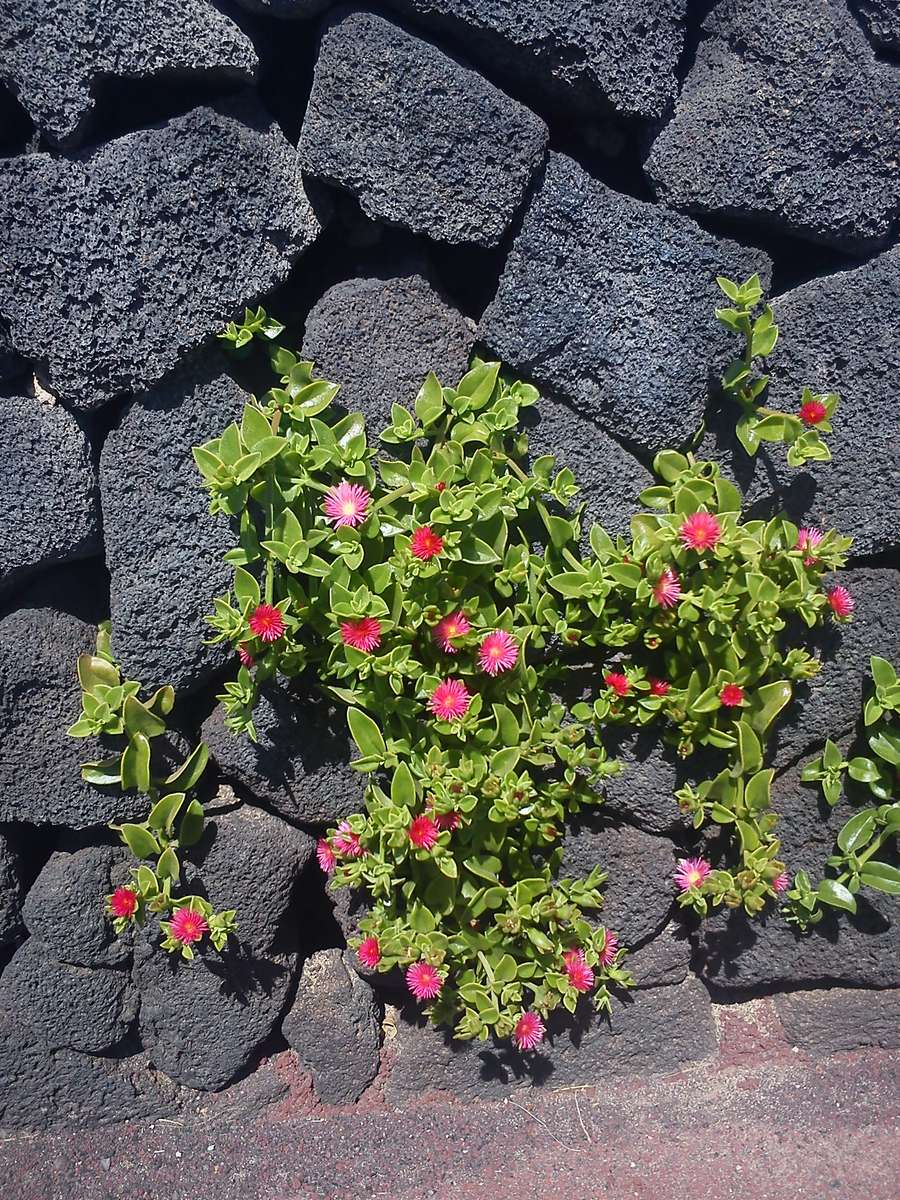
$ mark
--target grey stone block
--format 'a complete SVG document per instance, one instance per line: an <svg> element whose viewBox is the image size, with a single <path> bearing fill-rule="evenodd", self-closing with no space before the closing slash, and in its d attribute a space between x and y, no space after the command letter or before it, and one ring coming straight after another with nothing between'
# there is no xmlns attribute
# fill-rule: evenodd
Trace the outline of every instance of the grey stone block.
<svg viewBox="0 0 900 1200"><path fill-rule="evenodd" d="M787 1037L791 1044L813 1055L822 1056L867 1046L875 1046L891 1049L900 1048L900 988L877 991L862 989L830 988L820 990L788 992L775 997L775 1004Z"/></svg>

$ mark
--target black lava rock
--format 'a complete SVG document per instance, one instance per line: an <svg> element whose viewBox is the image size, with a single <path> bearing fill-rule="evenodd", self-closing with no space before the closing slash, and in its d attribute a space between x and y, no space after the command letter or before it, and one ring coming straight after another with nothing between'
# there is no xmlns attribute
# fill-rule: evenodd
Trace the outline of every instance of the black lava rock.
<svg viewBox="0 0 900 1200"><path fill-rule="evenodd" d="M127 676L154 687L170 683L180 692L199 688L229 661L229 647L205 644L212 632L204 618L213 611L213 597L229 590L234 570L222 558L238 539L227 516L209 513L209 497L192 456L192 447L219 436L230 422L240 419L247 396L224 372L224 362L217 350L210 350L187 360L150 391L136 398L125 410L117 426L108 435L101 454L100 475L107 566L109 570L113 652Z"/></svg>
<svg viewBox="0 0 900 1200"><path fill-rule="evenodd" d="M791 1044L811 1054L824 1056L865 1046L876 1046L892 1049L900 1048L900 988L877 991L866 989L828 988L816 990L786 992L775 997L775 1005L786 1035Z"/></svg>
<svg viewBox="0 0 900 1200"><path fill-rule="evenodd" d="M26 371L26 363L15 351L10 340L9 333L4 323L0 322L0 381L11 380Z"/></svg>
<svg viewBox="0 0 900 1200"><path fill-rule="evenodd" d="M16 943L24 933L21 917L21 909L23 894L22 864L15 843L8 835L0 832L0 947Z"/></svg>
<svg viewBox="0 0 900 1200"><path fill-rule="evenodd" d="M645 165L657 194L666 204L691 212L721 214L767 225L846 250L872 250L885 242L900 207L900 177L896 165L900 146L900 80L893 65L881 62L843 0L721 0L703 23L709 37L701 43L671 120L657 138Z"/></svg>
<svg viewBox="0 0 900 1200"><path fill-rule="evenodd" d="M108 968L89 968L61 963L34 938L29 938L15 953L0 977L0 1009L16 1014L38 1040L51 1049L69 1048L95 1055L111 1050L127 1035L136 1015L136 993L127 972Z"/></svg>
<svg viewBox="0 0 900 1200"><path fill-rule="evenodd" d="M346 955L336 948L317 952L304 963L295 999L282 1021L282 1032L302 1065L312 1073L316 1094L321 1101L332 1104L349 1104L356 1101L378 1072L381 1007L369 986L345 961Z"/></svg>
<svg viewBox="0 0 900 1200"><path fill-rule="evenodd" d="M858 13L872 40L879 46L890 51L900 51L900 9L895 0L852 0L854 8Z"/></svg>
<svg viewBox="0 0 900 1200"><path fill-rule="evenodd" d="M342 709L330 701L275 686L264 686L253 718L259 740L231 733L225 726L223 709L217 708L203 725L202 734L224 778L248 790L255 798L289 820L304 824L328 824L361 809L364 786L361 777L348 766L355 752Z"/></svg>
<svg viewBox="0 0 900 1200"><path fill-rule="evenodd" d="M478 335L489 350L515 369L523 372L620 439L650 453L685 442L699 426L707 400L710 372L718 374L727 357L729 343L712 315L721 298L714 280L717 273L743 278L756 271L767 280L771 264L763 253L711 235L685 217L609 190L566 156L551 153L543 179L529 205L504 270L496 296L484 315Z"/></svg>
<svg viewBox="0 0 900 1200"><path fill-rule="evenodd" d="M683 45L686 0L594 0L581 6L568 0L527 0L511 5L500 0L389 0L393 7L436 29L462 39L468 51L492 72L500 71L529 92L536 89L566 110L574 108L593 115L610 105L620 112L646 118L661 116L677 92L676 69Z"/></svg>
<svg viewBox="0 0 900 1200"><path fill-rule="evenodd" d="M154 385L189 350L208 339L245 306L285 279L292 263L314 240L321 226L304 192L297 153L255 102L243 101L194 109L160 126L129 133L76 160L31 154L0 161L0 247L7 266L0 279L0 315L9 321L13 343L20 352L47 364L41 376L65 404L92 409L119 395Z"/></svg>
<svg viewBox="0 0 900 1200"><path fill-rule="evenodd" d="M338 402L349 411L361 411L366 418L370 443L391 421L391 404L398 403L411 408L428 372L433 371L444 385L454 385L467 370L475 332L461 313L449 306L422 276L415 274L390 278L364 278L345 280L326 291L307 317L302 355L315 361L317 374L341 385Z"/></svg>
<svg viewBox="0 0 900 1200"><path fill-rule="evenodd" d="M211 80L254 79L258 60L252 44L230 20L202 0L184 0L176 7L164 0L116 0L114 13L96 4L61 5L54 0L19 0L10 11L0 47L0 79L9 84L36 125L52 143L69 145L77 141L94 104L94 91L99 81L108 78L144 79L160 75L168 81L193 75Z"/></svg>
<svg viewBox="0 0 900 1200"><path fill-rule="evenodd" d="M548 133L543 121L478 75L434 47L374 15L359 11L345 15L324 32L298 150L304 169L313 176L351 191L367 216L451 243L472 242L489 247L499 242L523 200L527 186L544 153Z"/></svg>
<svg viewBox="0 0 900 1200"><path fill-rule="evenodd" d="M61 407L31 396L0 396L0 409L4 417L4 435L0 448L0 589L12 587L34 568L92 555L100 549L100 524L95 474L86 437L74 418Z"/></svg>
<svg viewBox="0 0 900 1200"><path fill-rule="evenodd" d="M637 988L645 988L675 985L684 981L689 973L691 953L691 943L683 927L673 921L648 942L626 958L623 965L632 974Z"/></svg>

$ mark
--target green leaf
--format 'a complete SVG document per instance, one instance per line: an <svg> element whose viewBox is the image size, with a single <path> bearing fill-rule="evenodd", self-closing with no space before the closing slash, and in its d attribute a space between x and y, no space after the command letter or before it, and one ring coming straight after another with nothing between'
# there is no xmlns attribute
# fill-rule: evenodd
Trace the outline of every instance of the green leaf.
<svg viewBox="0 0 900 1200"><path fill-rule="evenodd" d="M413 777L407 764L403 761L394 772L391 785L391 800L394 805L399 807L404 806L411 809L416 803L416 789Z"/></svg>
<svg viewBox="0 0 900 1200"><path fill-rule="evenodd" d="M180 875L180 865L177 855L170 846L164 850L159 859L157 865L157 874L160 879L169 879L174 883L178 882Z"/></svg>
<svg viewBox="0 0 900 1200"><path fill-rule="evenodd" d="M380 729L373 719L360 709L356 708L349 708L347 714L347 719L351 734L357 746L364 757L372 756L382 760L386 752L386 745Z"/></svg>
<svg viewBox="0 0 900 1200"><path fill-rule="evenodd" d="M860 871L860 879L865 885L892 895L900 895L900 868L893 865L875 860L869 860Z"/></svg>
<svg viewBox="0 0 900 1200"><path fill-rule="evenodd" d="M477 537L465 537L462 541L460 548L462 561L468 563L476 565L496 565L502 560L489 545Z"/></svg>
<svg viewBox="0 0 900 1200"><path fill-rule="evenodd" d="M238 566L234 573L234 580L233 589L238 602L242 607L247 604L252 608L256 608L260 602L260 589L258 581L249 572Z"/></svg>
<svg viewBox="0 0 900 1200"><path fill-rule="evenodd" d="M520 750L518 745L507 747L496 752L491 759L491 771L502 779L513 772L520 759Z"/></svg>
<svg viewBox="0 0 900 1200"><path fill-rule="evenodd" d="M124 722L127 733L132 734L142 733L148 738L153 738L165 732L166 728L165 721L154 714L134 696L127 696L124 705Z"/></svg>
<svg viewBox="0 0 900 1200"><path fill-rule="evenodd" d="M124 841L135 856L144 859L154 858L160 854L160 846L153 834L139 824L126 823L115 827Z"/></svg>
<svg viewBox="0 0 900 1200"><path fill-rule="evenodd" d="M745 774L752 774L760 769L763 761L762 748L759 739L746 719L741 719L737 728L738 749L741 766Z"/></svg>
<svg viewBox="0 0 900 1200"><path fill-rule="evenodd" d="M169 714L174 706L175 698L174 688L169 684L159 688L145 704L146 708L157 717L163 717Z"/></svg>
<svg viewBox="0 0 900 1200"><path fill-rule="evenodd" d="M818 885L817 894L821 901L831 906L855 913L857 909L856 899L850 891L842 884L832 879L825 879Z"/></svg>
<svg viewBox="0 0 900 1200"><path fill-rule="evenodd" d="M869 738L869 746L879 757L895 766L900 766L900 733L885 729Z"/></svg>
<svg viewBox="0 0 900 1200"><path fill-rule="evenodd" d="M121 762L121 775L122 785L126 790L149 791L151 781L150 768L150 747L149 742L143 734L137 733L131 739L123 752Z"/></svg>
<svg viewBox="0 0 900 1200"><path fill-rule="evenodd" d="M207 745L201 742L191 753L184 763L164 781L164 786L167 791L187 791L194 787L204 772L209 758L209 753Z"/></svg>
<svg viewBox="0 0 900 1200"><path fill-rule="evenodd" d="M120 784L121 780L121 755L117 754L108 758L83 764L81 768L81 775L85 781L94 785Z"/></svg>
<svg viewBox="0 0 900 1200"><path fill-rule="evenodd" d="M442 389L440 384L434 373L430 372L426 378L416 398L414 406L416 416L421 424L426 427L439 419L444 411L444 405Z"/></svg>
<svg viewBox="0 0 900 1200"><path fill-rule="evenodd" d="M880 777L880 772L878 766L873 760L863 757L854 757L848 764L850 777L859 782L870 783L878 781Z"/></svg>
<svg viewBox="0 0 900 1200"><path fill-rule="evenodd" d="M750 719L753 729L759 734L764 733L789 701L792 694L791 684L787 681L779 681L761 686L752 694Z"/></svg>
<svg viewBox="0 0 900 1200"><path fill-rule="evenodd" d="M89 654L78 655L77 664L77 675L82 688L85 692L92 693L98 685L112 687L117 687L120 682L120 675L116 666L102 658Z"/></svg>
<svg viewBox="0 0 900 1200"><path fill-rule="evenodd" d="M504 954L501 958L499 962L493 970L494 979L495 983L503 984L512 982L517 977L517 965L515 960L510 954Z"/></svg>
<svg viewBox="0 0 900 1200"><path fill-rule="evenodd" d="M890 662L877 656L871 656L870 661L870 669L876 686L883 689L893 687L897 682L896 672Z"/></svg>
<svg viewBox="0 0 900 1200"><path fill-rule="evenodd" d="M869 841L875 828L876 822L876 813L872 810L865 810L855 814L846 822L837 835L837 843L841 850L850 855L855 852Z"/></svg>
<svg viewBox="0 0 900 1200"><path fill-rule="evenodd" d="M204 811L202 806L196 799L192 799L185 810L179 827L178 840L180 846L188 847L197 843L202 835L204 824Z"/></svg>
<svg viewBox="0 0 900 1200"><path fill-rule="evenodd" d="M185 799L185 794L181 792L174 792L165 796L156 803L151 810L147 820L150 828L157 831L169 833L173 827L176 816Z"/></svg>

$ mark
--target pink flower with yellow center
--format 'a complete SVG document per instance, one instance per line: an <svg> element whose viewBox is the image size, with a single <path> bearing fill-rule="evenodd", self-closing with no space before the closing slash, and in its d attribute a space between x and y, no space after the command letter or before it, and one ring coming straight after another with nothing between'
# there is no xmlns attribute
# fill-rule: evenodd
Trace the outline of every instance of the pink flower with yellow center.
<svg viewBox="0 0 900 1200"><path fill-rule="evenodd" d="M804 565L809 566L815 564L816 558L812 553L823 539L823 533L819 530L815 528L802 528L798 530L797 543L797 548L808 553L804 559Z"/></svg>
<svg viewBox="0 0 900 1200"><path fill-rule="evenodd" d="M491 676L495 676L514 667L518 657L518 646L516 641L508 632L501 630L489 634L484 638L478 652L478 660L480 668Z"/></svg>
<svg viewBox="0 0 900 1200"><path fill-rule="evenodd" d="M543 1040L545 1033L545 1027L539 1015L531 1010L521 1014L516 1024L513 1034L513 1042L519 1050L526 1051L534 1050Z"/></svg>
<svg viewBox="0 0 900 1200"><path fill-rule="evenodd" d="M682 594L682 587L677 573L670 567L664 568L652 590L652 594L655 601L661 608L668 609L675 606Z"/></svg>
<svg viewBox="0 0 900 1200"><path fill-rule="evenodd" d="M420 815L411 822L408 832L409 840L414 847L427 850L432 849L437 842L439 834L438 826L427 815Z"/></svg>
<svg viewBox="0 0 900 1200"><path fill-rule="evenodd" d="M721 527L716 515L702 511L698 511L687 517L680 527L680 537L683 544L688 548L702 553L715 547L721 536Z"/></svg>
<svg viewBox="0 0 900 1200"><path fill-rule="evenodd" d="M614 962L620 947L619 937L616 934L607 930L603 949L599 956L599 961L602 966L607 967L611 966Z"/></svg>
<svg viewBox="0 0 900 1200"><path fill-rule="evenodd" d="M418 962L407 968L406 975L406 982L409 990L417 1000L432 999L439 994L443 985L443 979L435 968L426 962Z"/></svg>
<svg viewBox="0 0 900 1200"><path fill-rule="evenodd" d="M169 924L170 933L173 938L185 945L199 941L209 929L208 923L202 914L188 907L176 909Z"/></svg>
<svg viewBox="0 0 900 1200"><path fill-rule="evenodd" d="M264 602L256 608L249 618L249 626L253 634L265 643L274 642L284 634L286 628L283 616L279 609Z"/></svg>
<svg viewBox="0 0 900 1200"><path fill-rule="evenodd" d="M342 642L346 645L364 652L369 652L379 646L381 641L381 625L378 619L371 617L363 617L358 619L348 620L340 623L340 631Z"/></svg>
<svg viewBox="0 0 900 1200"><path fill-rule="evenodd" d="M469 621L461 611L457 611L446 616L433 628L432 635L439 648L446 653L451 654L457 653L458 647L454 645L452 639L461 637L470 632L471 627Z"/></svg>
<svg viewBox="0 0 900 1200"><path fill-rule="evenodd" d="M351 858L361 857L366 853L361 843L360 835L353 831L348 821L344 820L339 823L337 831L333 837L331 843L333 848L336 852Z"/></svg>
<svg viewBox="0 0 900 1200"><path fill-rule="evenodd" d="M464 717L469 708L472 698L464 683L456 679L450 679L442 682L437 686L428 701L428 705L434 716L443 721L452 722Z"/></svg>
<svg viewBox="0 0 900 1200"><path fill-rule="evenodd" d="M569 984L577 991L583 993L588 991L594 986L594 972L586 962L583 950L576 948L566 952L563 957L564 965Z"/></svg>
<svg viewBox="0 0 900 1200"><path fill-rule="evenodd" d="M827 415L827 411L825 406L821 401L815 400L810 400L801 405L799 412L799 417L804 423L810 426L815 426L824 421Z"/></svg>
<svg viewBox="0 0 900 1200"><path fill-rule="evenodd" d="M116 888L109 898L109 907L111 912L115 917L129 919L134 915L138 905L138 895L133 889L123 886Z"/></svg>
<svg viewBox="0 0 900 1200"><path fill-rule="evenodd" d="M619 672L608 672L603 677L604 683L620 697L624 697L628 695L631 689L631 685L626 675Z"/></svg>
<svg viewBox="0 0 900 1200"><path fill-rule="evenodd" d="M771 886L777 895L780 896L788 890L791 884L791 875L787 872L783 872L771 882Z"/></svg>
<svg viewBox="0 0 900 1200"><path fill-rule="evenodd" d="M677 868L674 875L674 881L683 893L696 887L700 887L712 871L711 864L702 858L678 859Z"/></svg>
<svg viewBox="0 0 900 1200"><path fill-rule="evenodd" d="M357 952L358 957L362 965L370 969L374 969L381 960L381 952L379 943L377 938L373 936L369 936L362 941L359 946Z"/></svg>
<svg viewBox="0 0 900 1200"><path fill-rule="evenodd" d="M834 587L827 592L827 602L837 620L843 620L851 616L855 607L855 603L848 589L841 585Z"/></svg>
<svg viewBox="0 0 900 1200"><path fill-rule="evenodd" d="M648 677L650 695L658 697L663 697L667 695L670 689L670 685L667 680L653 677Z"/></svg>
<svg viewBox="0 0 900 1200"><path fill-rule="evenodd" d="M337 864L337 858L332 847L330 842L325 838L321 838L317 840L316 849L316 855L319 867L327 874L333 872Z"/></svg>
<svg viewBox="0 0 900 1200"><path fill-rule="evenodd" d="M329 489L323 503L323 509L328 520L334 523L335 528L346 527L356 527L364 521L369 507L371 497L368 491L360 485L351 483L345 480Z"/></svg>
<svg viewBox="0 0 900 1200"><path fill-rule="evenodd" d="M725 685L719 693L719 699L721 704L725 707L736 707L742 704L744 697L744 690L738 685L731 683Z"/></svg>
<svg viewBox="0 0 900 1200"><path fill-rule="evenodd" d="M427 561L441 554L443 550L443 539L428 526L418 527L413 533L410 544L410 551L414 556L423 561Z"/></svg>

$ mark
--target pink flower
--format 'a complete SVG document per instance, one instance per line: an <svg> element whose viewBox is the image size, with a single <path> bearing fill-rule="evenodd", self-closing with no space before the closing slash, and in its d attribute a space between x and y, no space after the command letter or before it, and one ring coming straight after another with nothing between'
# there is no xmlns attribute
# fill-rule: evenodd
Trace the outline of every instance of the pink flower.
<svg viewBox="0 0 900 1200"><path fill-rule="evenodd" d="M416 528L411 537L410 550L413 555L423 561L427 561L439 555L443 549L443 539L428 526Z"/></svg>
<svg viewBox="0 0 900 1200"><path fill-rule="evenodd" d="M361 963L368 968L373 969L377 966L381 959L381 952L379 943L377 937L371 936L364 939L360 944L357 951L358 957Z"/></svg>
<svg viewBox="0 0 900 1200"><path fill-rule="evenodd" d="M779 896L786 892L789 888L791 883L791 875L787 872L783 872L772 881L771 886L777 895Z"/></svg>
<svg viewBox="0 0 900 1200"><path fill-rule="evenodd" d="M272 643L282 636L286 628L282 613L279 609L264 602L256 608L249 618L249 626L253 634L265 643Z"/></svg>
<svg viewBox="0 0 900 1200"><path fill-rule="evenodd" d="M744 699L744 691L740 686L732 683L724 686L720 692L719 697L721 704L725 707L735 707L740 705Z"/></svg>
<svg viewBox="0 0 900 1200"><path fill-rule="evenodd" d="M438 829L442 831L452 831L458 828L461 823L461 817L458 811L451 811L447 813L434 815L433 819Z"/></svg>
<svg viewBox="0 0 900 1200"><path fill-rule="evenodd" d="M443 492L447 486L444 481L440 481L434 486L438 492Z"/></svg>
<svg viewBox="0 0 900 1200"><path fill-rule="evenodd" d="M576 990L580 992L587 992L594 986L594 972L587 964L582 950L578 948L566 952L563 957L566 972L569 984Z"/></svg>
<svg viewBox="0 0 900 1200"><path fill-rule="evenodd" d="M602 966L607 967L612 965L620 947L619 937L616 934L607 930L603 949L599 957L599 961Z"/></svg>
<svg viewBox="0 0 900 1200"><path fill-rule="evenodd" d="M329 841L323 837L317 840L316 849L316 855L319 866L324 873L329 874L335 869L337 863L337 858Z"/></svg>
<svg viewBox="0 0 900 1200"><path fill-rule="evenodd" d="M799 412L800 419L807 425L814 426L819 424L824 421L827 415L827 411L825 405L821 402L817 400L810 400L801 405Z"/></svg>
<svg viewBox="0 0 900 1200"><path fill-rule="evenodd" d="M653 696L662 697L668 694L670 687L669 681L653 677L648 677L650 694Z"/></svg>
<svg viewBox="0 0 900 1200"><path fill-rule="evenodd" d="M604 683L616 693L620 697L624 697L628 695L631 689L631 685L625 674L618 672L609 672L603 676Z"/></svg>
<svg viewBox="0 0 900 1200"><path fill-rule="evenodd" d="M429 700L428 704L431 711L438 719L450 722L460 719L465 715L469 708L472 698L464 683L456 679L450 679L442 682L436 687Z"/></svg>
<svg viewBox="0 0 900 1200"><path fill-rule="evenodd" d="M715 514L699 511L690 515L682 524L680 530L680 536L683 543L687 548L701 552L713 549L721 537L721 526Z"/></svg>
<svg viewBox="0 0 900 1200"><path fill-rule="evenodd" d="M444 617L434 628L432 632L433 637L440 649L449 654L456 654L458 649L451 639L461 637L468 633L471 627L469 621L460 610Z"/></svg>
<svg viewBox="0 0 900 1200"><path fill-rule="evenodd" d="M169 924L171 936L176 940L186 945L200 940L210 927L202 914L188 907L176 909Z"/></svg>
<svg viewBox="0 0 900 1200"><path fill-rule="evenodd" d="M545 1026L537 1013L529 1011L521 1014L516 1024L513 1035L513 1040L518 1050L530 1051L535 1049L543 1040L545 1033Z"/></svg>
<svg viewBox="0 0 900 1200"><path fill-rule="evenodd" d="M133 889L123 886L116 888L109 898L109 907L111 912L115 917L129 919L133 916L137 908L138 902L138 895Z"/></svg>
<svg viewBox="0 0 900 1200"><path fill-rule="evenodd" d="M381 640L381 626L379 621L371 616L340 622L340 632L343 643L363 652L368 652L378 647Z"/></svg>
<svg viewBox="0 0 900 1200"><path fill-rule="evenodd" d="M701 858L679 859L674 877L674 881L683 893L695 887L700 887L713 870L710 863Z"/></svg>
<svg viewBox="0 0 900 1200"><path fill-rule="evenodd" d="M677 573L670 567L664 568L652 590L653 598L662 609L669 609L676 605L682 593L682 588Z"/></svg>
<svg viewBox="0 0 900 1200"><path fill-rule="evenodd" d="M249 652L245 644L239 644L237 651L239 659L242 666L248 669L255 665L255 661L253 657Z"/></svg>
<svg viewBox="0 0 900 1200"><path fill-rule="evenodd" d="M855 603L850 593L846 587L838 585L827 592L827 601L835 616L839 620L848 618L854 611Z"/></svg>
<svg viewBox="0 0 900 1200"><path fill-rule="evenodd" d="M518 656L518 646L515 640L508 632L500 630L487 635L482 642L478 654L478 660L480 668L491 676L495 676L514 667Z"/></svg>
<svg viewBox="0 0 900 1200"><path fill-rule="evenodd" d="M343 526L356 527L364 521L371 499L370 493L360 485L343 481L338 485L330 488L323 503L323 508L327 518L338 528Z"/></svg>
<svg viewBox="0 0 900 1200"><path fill-rule="evenodd" d="M439 994L443 985L443 979L434 967L424 962L418 962L407 968L406 975L407 987L417 1000L432 999Z"/></svg>
<svg viewBox="0 0 900 1200"><path fill-rule="evenodd" d="M439 833L438 827L427 815L420 815L411 822L408 832L409 842L418 849L431 850L437 842Z"/></svg>
<svg viewBox="0 0 900 1200"><path fill-rule="evenodd" d="M345 820L339 823L337 831L332 839L332 847L336 852L353 858L362 857L365 853L365 849L361 846L360 836L353 831L348 821Z"/></svg>
<svg viewBox="0 0 900 1200"><path fill-rule="evenodd" d="M797 542L796 544L798 549L807 551L808 553L804 560L804 565L809 566L813 564L816 560L815 556L811 553L823 539L823 533L816 528L802 528L798 531Z"/></svg>

